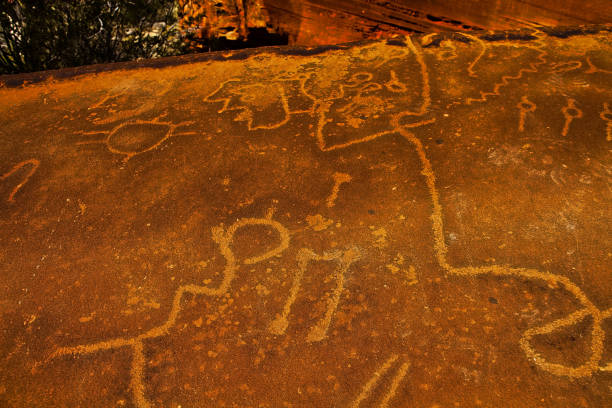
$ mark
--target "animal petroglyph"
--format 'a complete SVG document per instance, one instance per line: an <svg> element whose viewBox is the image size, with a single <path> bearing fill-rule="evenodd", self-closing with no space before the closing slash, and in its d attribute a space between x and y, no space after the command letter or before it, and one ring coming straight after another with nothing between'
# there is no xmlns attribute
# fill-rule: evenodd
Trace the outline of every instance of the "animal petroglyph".
<svg viewBox="0 0 612 408"><path fill-rule="evenodd" d="M363 402L369 398L381 379L399 360L402 360L398 354L392 354L379 369L375 371L370 379L366 383L357 397L350 406L352 408L359 408ZM410 365L410 361L402 361L391 381L388 389L377 407L386 408L397 393L398 388L408 372Z"/></svg>
<svg viewBox="0 0 612 408"><path fill-rule="evenodd" d="M17 192L27 183L30 178L36 171L40 165L40 161L36 159L30 159L21 162L15 165L11 170L4 174L0 176L0 181L5 180L15 173L21 169L26 166L32 166L27 172L20 183L19 183L14 187L9 195L7 200L10 202L14 202L14 199Z"/></svg>
<svg viewBox="0 0 612 408"><path fill-rule="evenodd" d="M280 315L270 324L269 329L271 333L278 335L284 334L289 324L288 317L291 311L292 306L296 300L299 292L303 276L307 269L309 263L321 261L335 261L338 265L335 271L336 286L328 302L327 308L324 316L310 331L306 339L309 343L323 340L326 336L329 327L334 314L337 309L345 283L347 272L351 265L359 259L359 249L353 248L344 251L335 251L319 255L308 249L304 249L300 250L297 256L298 266L296 270L292 286L287 300Z"/></svg>
<svg viewBox="0 0 612 408"><path fill-rule="evenodd" d="M517 106L519 110L519 123L518 128L519 132L523 132L525 124L525 118L527 113L534 112L536 109L536 104L528 100L527 96L523 96Z"/></svg>
<svg viewBox="0 0 612 408"><path fill-rule="evenodd" d="M226 229L221 225L212 229L212 236L226 262L221 283L216 288L206 286L191 284L181 286L176 290L168 317L164 323L136 336L128 338L117 338L96 343L58 348L49 356L48 360L68 355L73 356L94 354L101 351L118 349L126 347L131 349L132 355L130 374L130 386L134 403L139 408L150 408L151 404L146 397L146 389L144 380L146 361L144 349L146 340L165 336L176 323L177 318L182 308L182 300L186 294L211 296L218 297L227 294L241 264L250 265L267 260L280 254L289 246L289 232L283 225L276 221L268 218L241 218ZM279 241L277 246L259 255L250 257L241 261L237 260L231 248L236 233L241 229L250 226L261 226L275 230L278 234Z"/></svg>
<svg viewBox="0 0 612 408"><path fill-rule="evenodd" d="M278 83L259 84L259 83L246 85L238 80L231 79L222 83L217 90L203 100L210 102L224 102L218 113L222 113L228 111L239 111L233 121L242 121L247 122L247 126L249 130L265 129L275 129L287 123L290 118L290 111L287 98L283 86Z"/></svg>
<svg viewBox="0 0 612 408"><path fill-rule="evenodd" d="M105 135L102 139L85 141L78 142L77 145L100 144L105 144L107 149L112 153L124 156L124 162L129 161L133 157L140 154L154 150L171 137L181 135L193 135L197 132L176 132L177 128L194 123L192 121L175 124L168 122L163 122L156 120L151 121L131 120L119 124L109 131L102 131L80 132L80 134L87 135Z"/></svg>
<svg viewBox="0 0 612 408"><path fill-rule="evenodd" d="M339 191L340 187L343 183L351 182L352 178L349 174L337 172L333 174L333 178L334 182L330 196L327 198L326 203L327 207L333 207L338 196Z"/></svg>
<svg viewBox="0 0 612 408"><path fill-rule="evenodd" d="M160 90L147 97L141 97L136 100L130 100L132 95L124 89L120 91L116 90L107 94L88 108L93 118L91 120L94 125L105 125L120 121L124 122L150 110L158 103L158 98L163 96L172 89L172 84L167 84ZM125 107L131 105L135 106L131 109L125 109Z"/></svg>
<svg viewBox="0 0 612 408"><path fill-rule="evenodd" d="M568 98L567 103L568 104L561 109L565 119L562 131L562 136L567 136L571 124L574 119L580 118L583 116L583 112L576 106L576 102L573 98Z"/></svg>

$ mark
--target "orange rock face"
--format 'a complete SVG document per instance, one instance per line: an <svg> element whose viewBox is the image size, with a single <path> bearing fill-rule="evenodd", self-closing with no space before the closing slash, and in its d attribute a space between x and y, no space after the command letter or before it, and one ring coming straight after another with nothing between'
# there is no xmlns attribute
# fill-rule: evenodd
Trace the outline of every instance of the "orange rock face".
<svg viewBox="0 0 612 408"><path fill-rule="evenodd" d="M282 48L188 57L0 78L0 291L0 405L14 407L450 407L497 406L598 407L609 406L612 383L612 324L610 144L612 140L612 62L610 26L479 34L436 34L329 48Z"/></svg>

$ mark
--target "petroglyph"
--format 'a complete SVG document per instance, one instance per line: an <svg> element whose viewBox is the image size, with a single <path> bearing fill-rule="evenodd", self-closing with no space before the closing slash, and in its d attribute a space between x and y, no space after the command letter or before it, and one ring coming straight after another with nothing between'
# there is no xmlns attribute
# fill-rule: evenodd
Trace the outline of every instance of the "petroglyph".
<svg viewBox="0 0 612 408"><path fill-rule="evenodd" d="M346 275L351 265L357 261L360 257L360 251L354 247L343 251L338 250L319 255L308 249L304 248L299 251L297 257L298 264L288 298L280 315L271 322L269 326L269 331L274 334L281 335L285 333L289 323L289 316L292 306L296 300L300 289L302 280L310 262L328 261L335 261L338 265L334 272L335 273L336 285L329 300L325 314L314 327L312 327L306 339L307 342L315 342L323 340L326 336L334 314L337 309L343 289L345 285Z"/></svg>
<svg viewBox="0 0 612 408"><path fill-rule="evenodd" d="M163 68L179 89L167 98L150 98L160 104L124 104L123 94L113 93L94 104L78 146L125 162L147 151L152 165L136 169L147 190L135 187L116 208L135 210L108 215L109 193L119 192L128 175L95 165L90 176L67 181L61 178L87 167L87 159L64 147L56 135L34 135L27 151L37 143L54 165L40 168L38 159L25 160L0 177L11 202L29 193L40 176L50 181L38 190L45 200L33 210L26 206L5 237L9 251L0 251L3 264L19 266L19 246L37 253L36 245L11 240L10 233L31 220L30 238L45 235L45 245L62 264L42 275L10 278L33 293L24 307L28 330L41 322L43 350L51 350L45 370L62 370L66 381L84 385L65 399L120 398L118 404L144 407L199 403L217 406L248 403L270 406L387 406L411 404L420 407L453 402L431 387L415 393L407 385L422 377L425 386L460 367L476 372L483 383L456 385L489 398L490 406L530 379L530 369L539 370L541 379L524 401L537 403L547 383L577 389L574 379L596 376L578 397L596 401L612 370L606 338L612 312L601 278L602 237L586 244L576 235L576 250L566 251L565 230L542 233L542 246L528 253L520 250L537 239L535 232L523 241L516 226L553 213L555 201L534 193L533 212L508 214L509 222L496 222L512 205L496 207L506 193L510 199L526 185L570 195L566 201L606 198L606 181L586 179L582 161L570 155L578 151L598 166L606 159L602 136L612 140L612 114L606 82L608 61L599 49L588 54L564 45L565 38L547 39L551 64L538 33L502 42L499 35L426 35L419 44L360 46L312 51L310 56L264 54L260 57L228 62L207 61L194 67ZM127 300L139 308L128 315L116 303L114 282L102 291L88 268L71 268L79 256L89 265L107 258L121 269L120 284L139 285L141 278L169 299L161 301L154 295ZM185 146L160 153L174 136L192 134L190 122L172 123L198 117L217 123L219 135L202 146L196 138L184 137ZM477 162L491 149L523 146L523 159L504 169ZM41 127L72 131L83 118L55 117L62 104L46 106ZM46 372L33 373L28 403L62 391L44 390ZM273 211L260 218L243 218L272 196L287 227L273 220ZM466 185L481 175L492 175L493 196ZM235 218L212 229L210 247L200 245L201 225L218 225L219 216ZM84 241L90 232L102 238L89 259ZM599 200L600 212L583 220L588 228L607 215ZM217 90L198 93L208 78L220 78ZM264 229L271 244L261 247L250 237ZM215 265L212 279L192 279L209 264ZM195 306L195 298L214 311L211 319ZM65 186L73 202L69 209L58 192ZM43 223L58 213L58 232ZM295 377L270 398L287 373ZM539 172L524 183L520 175L535 168ZM175 108L185 101L185 93L201 102ZM111 82L106 81L89 95L101 95ZM2 147L8 152L22 145L11 140ZM66 326L54 333L53 323L62 317ZM489 199L492 209L468 205ZM48 294L74 283L70 293ZM13 398L20 386L9 384L8 398ZM36 345L37 335L25 333L22 338ZM61 306L35 312L48 301ZM65 111L83 112L73 100ZM30 365L9 361L27 374ZM225 356L215 350L214 341L229 351ZM76 312L66 320L63 314L72 305ZM231 145L231 135L240 135L241 144ZM88 326L103 334L88 338ZM232 294L233 306L219 305ZM113 156L104 154L95 144L102 144ZM199 218L190 218L189 211L201 211ZM493 382L501 388L482 392ZM83 186L86 180L98 180L100 184ZM53 92L55 84L44 84L45 91ZM528 306L513 314L522 300ZM115 307L121 321L113 322Z"/></svg>
<svg viewBox="0 0 612 408"><path fill-rule="evenodd" d="M421 173L424 177L432 202L432 227L434 238L434 248L438 264L449 274L460 276L470 276L491 275L503 277L513 277L528 280L536 280L545 282L555 287L562 287L571 294L582 305L581 309L564 318L558 319L543 326L530 328L524 332L520 340L520 347L529 359L541 369L555 375L576 378L591 376L594 372L598 371L603 352L603 346L605 334L602 328L602 321L610 317L612 309L602 311L594 305L580 287L564 276L529 268L513 267L502 265L496 265L460 267L452 266L445 257L448 251L444 237L443 210L440 202L433 169L421 141L400 122L401 115L395 115L391 120L394 130L385 134L398 133L414 146L422 167ZM549 334L564 327L571 326L581 321L587 317L591 317L592 321L590 348L591 354L585 363L577 367L573 367L550 362L536 352L531 345L531 339L537 335ZM360 139L347 144L328 147L319 139L319 148L323 151L341 149L357 143L369 142L377 137ZM582 116L582 112L574 106L574 99L568 99L568 105L564 111L565 116L571 118ZM423 103L423 110L427 109L429 103ZM566 122L567 129L571 120Z"/></svg>
<svg viewBox="0 0 612 408"><path fill-rule="evenodd" d="M567 105L562 108L561 110L563 114L565 119L562 131L562 136L567 136L571 124L573 120L578 118L582 118L583 113L576 105L576 101L571 98L567 98Z"/></svg>
<svg viewBox="0 0 612 408"><path fill-rule="evenodd" d="M581 61L575 60L573 61L567 61L563 62L555 63L551 65L551 72L556 73L562 73L576 70L580 69L583 65Z"/></svg>
<svg viewBox="0 0 612 408"><path fill-rule="evenodd" d="M505 46L511 49L519 49L532 50L537 53L536 60L528 63L526 67L520 68L516 74L502 75L500 80L494 84L490 91L479 91L480 96L476 98L472 97L468 97L465 102L468 106L475 102L486 102L490 96L499 96L501 89L506 86L512 81L519 80L529 73L535 73L539 71L540 66L546 63L546 58L547 52L544 50L545 44L543 40L543 33L536 30L533 34L537 39L532 42L519 43L502 41L498 42L486 42L474 35L463 33L461 34L480 45L480 51L476 58L470 63L467 69L468 76L474 78L478 78L479 76L476 71L476 67L483 59L488 51L496 47L500 47Z"/></svg>
<svg viewBox="0 0 612 408"><path fill-rule="evenodd" d="M612 141L612 111L610 108L610 104L606 103L603 104L603 109L600 113L600 118L606 122L606 141Z"/></svg>
<svg viewBox="0 0 612 408"><path fill-rule="evenodd" d="M589 68L585 73L590 74L601 73L608 74L612 74L612 70L607 70L596 66L592 61L590 57L586 57L586 61Z"/></svg>
<svg viewBox="0 0 612 408"><path fill-rule="evenodd" d="M394 130L389 125L389 119L393 118L404 127L418 127L435 122L435 118L425 119L421 118L427 114L431 103L429 79L428 71L422 54L409 37L405 37L409 49L418 69L420 82L417 87L407 85L399 80L394 70L382 70L375 75L387 72L389 77L385 79L381 78L380 83L374 81L375 74L370 72L362 72L354 74L351 78L342 88L343 101L338 102L334 100L317 100L316 107L317 119L316 136L317 144L322 151L330 151L373 140L386 135L393 134ZM359 128L366 135L355 138L351 129ZM413 109L406 109L406 103L402 103L402 98L406 98L412 106L417 101ZM339 121L328 118L331 116L343 118ZM385 95L384 90L389 91L393 97ZM329 141L332 135L339 141ZM416 94L413 89L417 90Z"/></svg>
<svg viewBox="0 0 612 408"><path fill-rule="evenodd" d="M120 121L124 122L148 111L154 108L158 102L158 98L163 96L169 92L172 88L172 84L165 84L159 91L155 92L147 97L142 97L135 101L130 101L128 95L127 89L116 90L104 96L100 100L89 107L88 110L91 111L92 123L96 125L105 125ZM137 105L132 109L125 109L126 104L128 107L130 103ZM140 101L144 98L144 102ZM154 86L159 84L152 84ZM100 118L98 115L100 112Z"/></svg>
<svg viewBox="0 0 612 408"><path fill-rule="evenodd" d="M578 302L582 305L581 309L564 318L558 319L543 326L530 328L523 335L520 341L520 347L530 360L540 368L554 375L576 378L589 376L596 372L602 357L605 334L602 328L602 321L611 316L611 308L603 312L595 306L581 289L569 279L563 276L528 268L513 267L502 265L490 265L478 267L454 267L445 259L448 251L444 237L443 211L440 201L432 166L426 154L422 143L414 134L398 126L396 130L414 146L421 163L422 169L421 173L425 178L432 202L432 227L434 238L434 248L438 264L450 274L461 276L470 276L489 275L520 278L528 280L536 280L545 282L555 287L562 287L573 295ZM587 316L591 316L592 322L590 348L591 355L585 363L577 367L566 366L562 364L549 362L531 347L530 340L536 335L549 334L561 328L570 326L582 320Z"/></svg>
<svg viewBox="0 0 612 408"><path fill-rule="evenodd" d="M234 121L245 121L249 130L266 129L274 129L280 127L288 122L290 118L290 111L287 98L284 90L281 84L272 82L265 84L256 83L246 85L240 81L235 79L231 79L222 83L219 88L209 95L204 100L208 102L224 102L218 113L222 113L228 111L238 111L239 113L235 116ZM278 113L281 113L281 117L277 119Z"/></svg>
<svg viewBox="0 0 612 408"><path fill-rule="evenodd" d="M534 112L536 109L536 104L528 100L527 96L523 96L517 106L519 110L519 123L518 128L519 132L523 132L525 124L525 118L527 113Z"/></svg>
<svg viewBox="0 0 612 408"><path fill-rule="evenodd" d="M264 261L278 255L288 248L290 239L289 231L280 223L269 218L241 218L226 229L221 225L212 229L212 236L226 262L221 283L215 288L206 286L191 284L181 286L176 290L168 317L164 323L149 330L137 336L128 338L117 338L96 343L58 348L48 357L47 361L63 356L73 356L93 354L101 351L118 349L126 347L131 348L132 356L130 375L130 386L134 403L139 408L150 408L151 404L146 397L144 375L146 360L144 352L144 341L167 335L176 322L177 318L183 307L181 302L186 294L211 296L216 297L222 296L228 292L241 262L237 260L231 248L231 244L237 231L248 226L261 226L273 229L278 233L279 242L277 246L259 255L250 257L242 260L242 264L249 265Z"/></svg>
<svg viewBox="0 0 612 408"><path fill-rule="evenodd" d="M119 124L109 131L102 131L80 132L83 135L104 135L103 139L83 141L77 143L77 145L100 144L105 144L107 149L112 153L125 156L123 160L125 163L135 156L156 149L171 137L182 135L193 135L198 133L189 131L183 132L176 132L176 128L192 124L193 121L183 122L176 124L155 120L149 121L131 120Z"/></svg>
<svg viewBox="0 0 612 408"><path fill-rule="evenodd" d="M402 360L398 354L392 354L379 369L374 372L372 376L363 387L360 393L350 406L352 408L359 408L363 402L367 400L376 388L379 382L385 375L395 364L398 360ZM377 407L384 408L389 406L390 401L394 398L401 383L405 377L410 367L410 361L403 361L393 377L387 391Z"/></svg>
<svg viewBox="0 0 612 408"><path fill-rule="evenodd" d="M15 165L11 170L4 174L0 176L0 181L5 180L18 171L24 167L29 165L31 167L27 172L23 178L23 180L14 187L8 197L7 201L14 202L14 199L17 192L27 183L30 178L36 171L40 165L40 161L36 159L30 159L21 162Z"/></svg>
<svg viewBox="0 0 612 408"><path fill-rule="evenodd" d="M336 172L332 175L334 182L330 196L327 198L326 203L327 207L333 207L338 196L339 191L340 187L343 183L347 183L351 181L352 177L348 174L344 173Z"/></svg>

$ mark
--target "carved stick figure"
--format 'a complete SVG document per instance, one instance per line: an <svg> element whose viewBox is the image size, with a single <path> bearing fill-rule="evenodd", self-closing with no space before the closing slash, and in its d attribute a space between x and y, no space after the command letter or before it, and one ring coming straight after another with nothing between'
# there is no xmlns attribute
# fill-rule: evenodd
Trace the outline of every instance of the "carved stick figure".
<svg viewBox="0 0 612 408"><path fill-rule="evenodd" d="M564 116L565 120L564 126L562 132L562 136L567 136L571 122L575 119L583 117L583 112L575 106L575 99L569 98L566 106L561 109Z"/></svg>
<svg viewBox="0 0 612 408"><path fill-rule="evenodd" d="M536 105L532 102L527 99L527 96L523 96L520 101L516 106L519 110L519 124L518 128L519 132L524 132L525 117L528 112L534 112L536 109Z"/></svg>

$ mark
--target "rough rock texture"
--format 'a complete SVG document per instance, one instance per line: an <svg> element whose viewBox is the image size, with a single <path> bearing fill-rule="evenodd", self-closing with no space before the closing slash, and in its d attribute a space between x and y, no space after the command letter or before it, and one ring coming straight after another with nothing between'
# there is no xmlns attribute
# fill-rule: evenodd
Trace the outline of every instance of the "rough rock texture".
<svg viewBox="0 0 612 408"><path fill-rule="evenodd" d="M605 407L612 400L612 255L611 236L612 50L610 26L571 29L473 34L442 34L324 48L281 48L84 68L0 79L0 405L15 407L371 407L501 407Z"/></svg>

